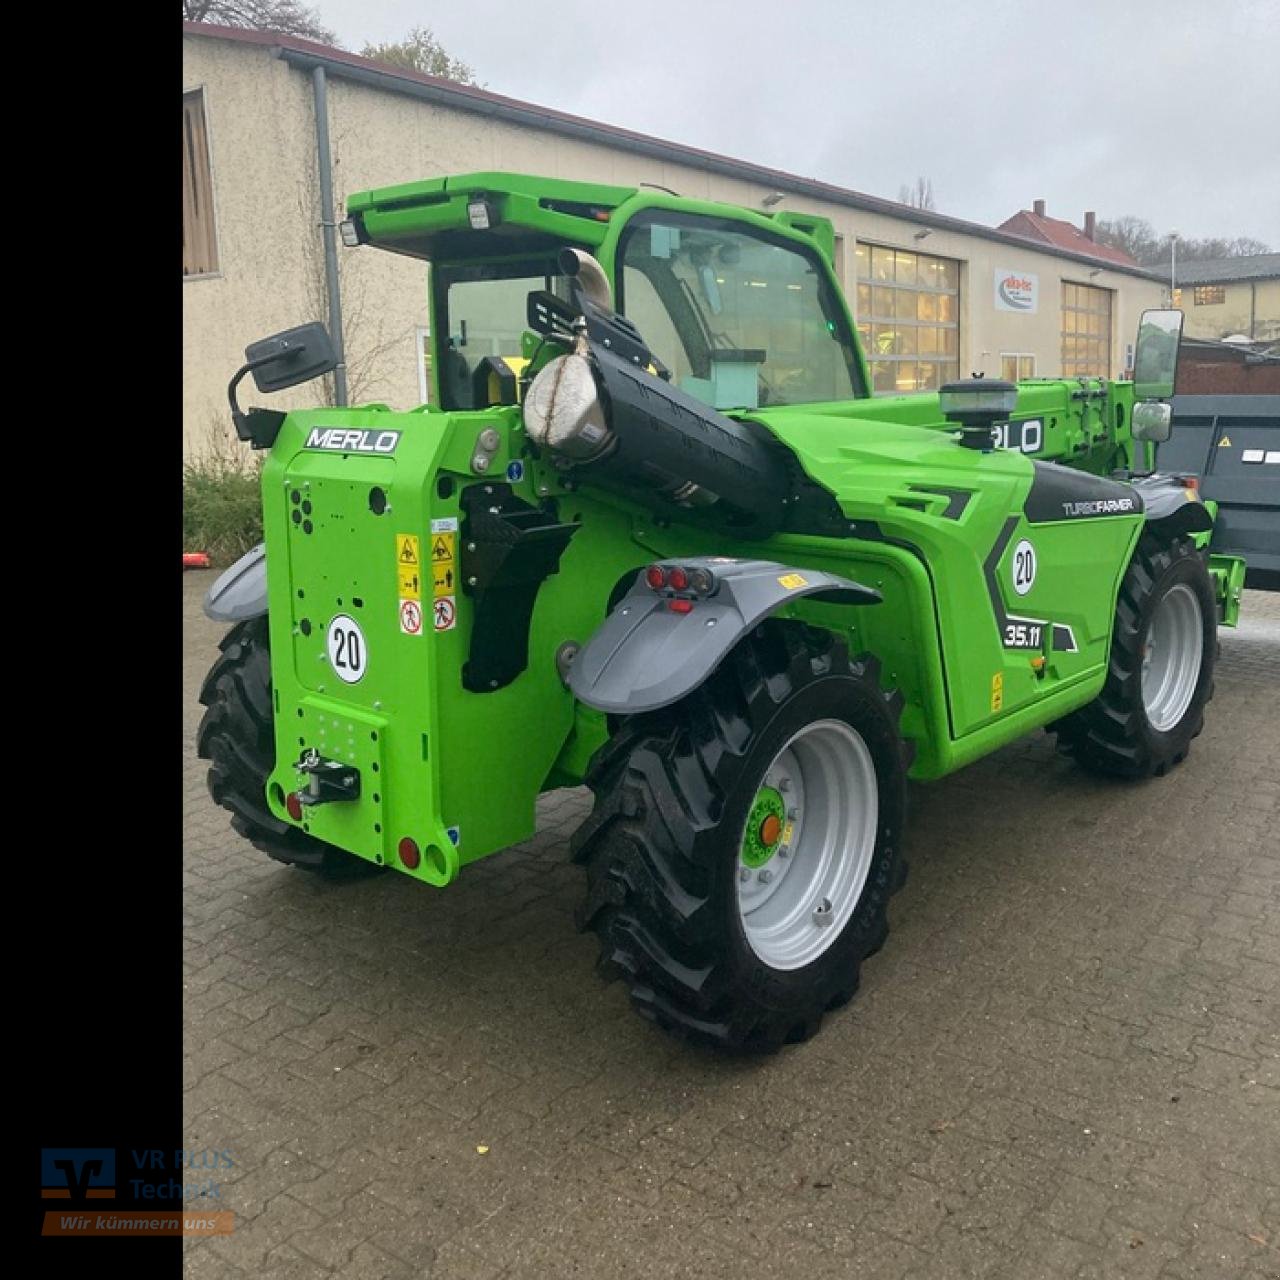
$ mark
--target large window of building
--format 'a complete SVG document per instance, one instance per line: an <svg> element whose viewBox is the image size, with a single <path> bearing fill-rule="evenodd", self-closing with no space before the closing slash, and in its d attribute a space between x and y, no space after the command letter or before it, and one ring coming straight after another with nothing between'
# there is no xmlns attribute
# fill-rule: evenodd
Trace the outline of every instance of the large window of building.
<svg viewBox="0 0 1280 1280"><path fill-rule="evenodd" d="M934 389L959 375L959 262L950 259L859 242L855 248L857 283L856 303L858 327L872 374L873 391L881 395Z"/></svg>
<svg viewBox="0 0 1280 1280"><path fill-rule="evenodd" d="M182 242L184 278L212 274L218 272L218 255L213 205L210 157L204 105L203 90L183 93L183 158L182 162L183 208Z"/></svg>
<svg viewBox="0 0 1280 1280"><path fill-rule="evenodd" d="M1001 353L1001 378L1008 381L1015 382L1035 377L1036 358L1034 354L1018 353Z"/></svg>
<svg viewBox="0 0 1280 1280"><path fill-rule="evenodd" d="M1110 376L1112 293L1106 289L1064 281L1062 286L1062 377Z"/></svg>

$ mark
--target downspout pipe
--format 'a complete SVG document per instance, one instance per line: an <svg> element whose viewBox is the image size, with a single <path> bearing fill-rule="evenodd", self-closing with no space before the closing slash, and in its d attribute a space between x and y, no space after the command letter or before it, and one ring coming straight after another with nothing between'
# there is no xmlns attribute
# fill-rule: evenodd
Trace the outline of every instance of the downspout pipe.
<svg viewBox="0 0 1280 1280"><path fill-rule="evenodd" d="M334 371L335 396L337 405L346 406L349 402L339 275L338 270L328 109L326 72L322 64L313 68L314 101L320 194L320 224L323 238L326 288L328 301L328 325L338 362Z"/></svg>

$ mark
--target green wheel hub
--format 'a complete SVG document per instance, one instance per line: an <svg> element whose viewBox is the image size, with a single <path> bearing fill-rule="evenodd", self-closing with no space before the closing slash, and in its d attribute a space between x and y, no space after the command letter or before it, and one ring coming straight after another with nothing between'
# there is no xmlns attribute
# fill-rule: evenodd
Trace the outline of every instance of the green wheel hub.
<svg viewBox="0 0 1280 1280"><path fill-rule="evenodd" d="M786 822L786 808L781 794L771 786L764 786L758 792L746 822L741 849L741 860L745 866L754 870L760 868L771 859L779 847Z"/></svg>

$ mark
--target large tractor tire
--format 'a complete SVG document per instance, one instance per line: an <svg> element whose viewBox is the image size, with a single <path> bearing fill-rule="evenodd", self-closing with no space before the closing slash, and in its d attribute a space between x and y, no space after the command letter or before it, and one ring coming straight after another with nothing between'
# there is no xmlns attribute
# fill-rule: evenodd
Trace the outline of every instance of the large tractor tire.
<svg viewBox="0 0 1280 1280"><path fill-rule="evenodd" d="M197 755L210 761L207 782L212 799L231 813L232 827L273 859L333 878L349 878L380 872L383 868L320 841L274 816L267 804L265 789L275 761L271 675L267 618L261 617L239 623L222 638L220 655L206 676L199 699L207 709L198 728Z"/></svg>
<svg viewBox="0 0 1280 1280"><path fill-rule="evenodd" d="M670 1031L723 1049L766 1053L813 1036L826 1012L849 1002L859 985L861 962L880 948L886 936L888 899L906 878L901 843L905 812L905 752L898 725L902 696L880 690L878 661L867 654L851 663L846 648L827 633L770 621L737 647L703 687L670 708L625 719L591 766L594 811L573 838L574 859L587 864L588 888L578 923L599 935L601 973L624 978L636 1009Z"/></svg>
<svg viewBox="0 0 1280 1280"><path fill-rule="evenodd" d="M1062 750L1091 772L1133 779L1162 775L1186 758L1191 742L1203 728L1204 710L1213 693L1213 673L1218 651L1216 598L1204 557L1186 537L1164 542L1145 532L1119 590L1107 676L1102 692L1093 702L1050 726Z"/></svg>

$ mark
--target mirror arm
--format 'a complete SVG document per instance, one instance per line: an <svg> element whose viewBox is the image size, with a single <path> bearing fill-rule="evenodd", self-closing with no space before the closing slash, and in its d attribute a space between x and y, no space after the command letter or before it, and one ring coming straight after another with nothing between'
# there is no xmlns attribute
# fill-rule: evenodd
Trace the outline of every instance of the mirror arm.
<svg viewBox="0 0 1280 1280"><path fill-rule="evenodd" d="M278 353L266 355L245 363L239 368L230 381L227 388L227 395L233 422L238 438L247 442L253 442L255 434L250 423L250 417L256 411L252 410L247 415L239 407L237 394L238 386L245 376L256 369L272 363L279 358ZM300 347L295 349L302 352L306 347Z"/></svg>
<svg viewBox="0 0 1280 1280"><path fill-rule="evenodd" d="M254 360L248 361L239 368L228 384L227 393L232 418L239 438L246 441L251 439L247 417L239 407L237 395L238 386L245 376L256 369L275 362L281 357L279 352L262 356ZM292 349L299 353L304 352L307 348L303 345Z"/></svg>

